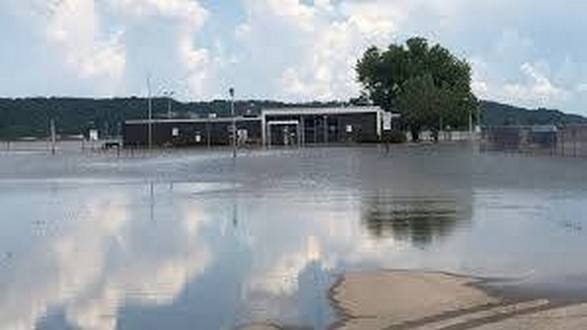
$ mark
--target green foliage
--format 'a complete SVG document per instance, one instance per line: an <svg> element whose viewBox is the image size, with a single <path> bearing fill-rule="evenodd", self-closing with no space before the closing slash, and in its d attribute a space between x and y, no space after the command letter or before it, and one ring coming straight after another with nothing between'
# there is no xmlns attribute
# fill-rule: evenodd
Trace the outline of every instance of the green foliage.
<svg viewBox="0 0 587 330"><path fill-rule="evenodd" d="M62 135L72 135L87 134L90 128L98 129L101 136L113 136L121 134L122 124L125 120L136 119L146 119L148 100L144 98L131 97L132 98L99 99L67 98L42 98L0 99L0 139L16 139L24 137L34 137L41 138L49 136L49 124L51 119L55 120L58 133ZM172 110L177 118L207 117L209 113L214 113L219 117L230 116L230 104L224 100L218 100L207 102L197 102L183 103L172 100ZM236 112L240 115L256 115L264 108L305 107L334 107L343 105L343 102L314 102L302 104L291 104L273 101L236 101ZM169 99L163 98L153 98L153 118L167 117Z"/></svg>
<svg viewBox="0 0 587 330"><path fill-rule="evenodd" d="M395 111L401 113L405 124L415 134L424 128L435 130L440 129L439 125L443 122L443 127L462 128L467 126L469 113L478 114L478 103L471 89L471 69L468 63L454 56L445 48L439 45L430 46L425 38L413 38L406 41L405 45L391 44L385 52L374 47L367 50L356 66L358 80L362 85L366 94L370 97L373 102L388 111Z"/></svg>
<svg viewBox="0 0 587 330"><path fill-rule="evenodd" d="M64 135L87 134L88 128L96 128L100 130L101 135L116 135L120 133L123 120L147 118L147 100L143 98L132 98L104 99L46 98L0 99L0 139L16 139L24 137L47 137L49 133L49 123L51 118L55 119L58 133ZM587 124L587 119L576 115L566 115L559 111L542 109L529 110L481 100L481 124L490 126L503 125L562 124L573 123ZM228 116L230 111L229 104L224 100L184 103L172 101L172 110L178 118L189 118L194 116L207 117L209 113L215 113L219 116ZM264 108L301 107L334 107L348 104L340 102L316 102L300 104L293 104L271 101L238 101L235 106L238 114L257 114ZM444 101L436 99L439 87L432 87L428 78L413 79L405 83L404 87L412 86L403 98L398 98L398 103L410 104L409 98L416 99L413 104L419 104L421 98L419 94L432 95L431 99L440 104ZM457 128L454 122L461 122L466 116L466 106L443 113L443 123ZM167 113L168 99L156 98L153 102L154 117L164 117ZM439 118L429 114L425 126L438 126ZM369 103L365 97L350 101L355 105L365 105ZM417 91L417 84L428 86L424 91Z"/></svg>
<svg viewBox="0 0 587 330"><path fill-rule="evenodd" d="M533 109L533 110L521 108L489 101L480 101L481 115L481 124L485 126L523 125L546 125L587 124L587 118L578 115L570 114L566 114L558 110L544 109Z"/></svg>

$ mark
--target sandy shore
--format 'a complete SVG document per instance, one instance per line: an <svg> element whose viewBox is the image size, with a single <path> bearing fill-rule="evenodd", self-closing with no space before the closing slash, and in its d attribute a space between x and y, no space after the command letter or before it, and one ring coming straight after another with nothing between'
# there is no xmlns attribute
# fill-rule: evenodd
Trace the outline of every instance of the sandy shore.
<svg viewBox="0 0 587 330"><path fill-rule="evenodd" d="M330 295L333 304L340 316L340 321L332 326L337 329L478 329L486 330L501 329L587 329L587 304L565 305L551 302L547 299L519 300L508 299L492 296L481 288L479 280L442 273L394 271L379 271L366 273L350 273L343 276L331 290Z"/></svg>

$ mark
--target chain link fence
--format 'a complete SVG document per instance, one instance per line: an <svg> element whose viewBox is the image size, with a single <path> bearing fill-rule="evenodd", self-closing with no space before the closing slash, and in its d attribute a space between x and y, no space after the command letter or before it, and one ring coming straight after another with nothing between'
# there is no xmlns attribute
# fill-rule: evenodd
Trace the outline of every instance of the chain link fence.
<svg viewBox="0 0 587 330"><path fill-rule="evenodd" d="M532 126L503 126L483 127L481 137L481 146L483 150L490 151L522 152L525 153L554 155L568 157L587 157L587 125L564 125L560 126L552 125L536 125Z"/></svg>
<svg viewBox="0 0 587 330"><path fill-rule="evenodd" d="M50 139L43 139L39 140L0 140L0 153L52 153L53 151L62 153L99 151L103 151L110 141L98 141L76 140L57 140L54 145Z"/></svg>

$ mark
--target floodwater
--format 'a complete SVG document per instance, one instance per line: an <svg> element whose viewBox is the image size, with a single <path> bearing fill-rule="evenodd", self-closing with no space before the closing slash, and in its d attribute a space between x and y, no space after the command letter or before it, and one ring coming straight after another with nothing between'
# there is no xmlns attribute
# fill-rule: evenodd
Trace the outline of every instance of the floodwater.
<svg viewBox="0 0 587 330"><path fill-rule="evenodd" d="M336 320L326 292L340 274L349 271L381 269L418 269L443 271L496 279L495 288L519 294L538 294L564 298L587 298L587 218L587 162L582 160L477 152L471 145L447 146L393 147L388 155L378 147L242 151L234 163L228 151L183 150L151 155L102 153L63 148L54 157L42 150L0 151L0 328L81 329L229 329L250 324L262 323L324 328Z"/></svg>

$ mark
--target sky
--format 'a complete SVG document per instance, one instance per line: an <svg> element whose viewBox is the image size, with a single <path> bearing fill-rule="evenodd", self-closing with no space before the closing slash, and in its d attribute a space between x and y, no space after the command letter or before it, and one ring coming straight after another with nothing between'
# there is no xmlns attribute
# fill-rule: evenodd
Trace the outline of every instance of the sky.
<svg viewBox="0 0 587 330"><path fill-rule="evenodd" d="M234 86L238 99L269 99L289 101L348 99L359 94L354 68L357 60L370 45L385 47L392 43L400 43L413 36L421 36L445 46L458 56L467 59L473 67L473 88L478 97L532 108L547 107L587 115L587 44L583 41L587 23L582 17L587 10L587 2L579 0L546 1L542 0L219 0L1 0L0 5L0 97L53 96L105 97L147 95L147 77L156 96L173 90L176 99L187 101L227 98L228 87Z"/></svg>

